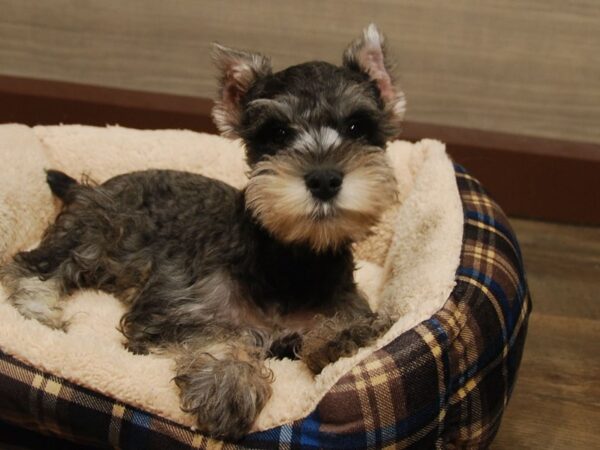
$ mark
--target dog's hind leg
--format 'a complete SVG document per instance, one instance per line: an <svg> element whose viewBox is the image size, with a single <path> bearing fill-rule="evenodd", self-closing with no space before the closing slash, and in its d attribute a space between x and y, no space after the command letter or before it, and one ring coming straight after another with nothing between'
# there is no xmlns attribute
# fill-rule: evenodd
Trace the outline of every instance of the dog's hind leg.
<svg viewBox="0 0 600 450"><path fill-rule="evenodd" d="M234 326L240 323L240 316L246 313L242 306L244 302L237 285L225 271L217 270L207 275L196 277L193 272L186 270L184 261L177 263L172 260L163 264L152 273L137 297L133 298L129 310L121 319L120 328L127 340L126 347L134 353L147 353L153 348L170 343L185 342L213 327Z"/></svg>
<svg viewBox="0 0 600 450"><path fill-rule="evenodd" d="M59 268L68 257L74 244L68 236L57 231L56 226L50 226L46 232L42 241L38 247L32 250L17 253L11 261L0 267L0 281L6 289L8 294L8 301L16 307L25 317L35 319L52 328L64 329L65 325L62 313L62 299L67 294L63 279L59 274Z"/></svg>
<svg viewBox="0 0 600 450"><path fill-rule="evenodd" d="M61 300L64 294L58 279L53 277L46 278L41 274L29 268L17 258L0 269L0 280L8 292L8 301L17 308L23 316L37 320L52 328L65 329L65 324L63 318Z"/></svg>
<svg viewBox="0 0 600 450"><path fill-rule="evenodd" d="M239 439L249 431L257 416L271 395L272 374L264 364L267 345L261 335L250 330L244 333L227 331L220 333L213 331L209 338L198 337L184 344L176 358L176 374L175 381L180 390L181 408L195 416L199 429L214 437L230 439Z"/></svg>

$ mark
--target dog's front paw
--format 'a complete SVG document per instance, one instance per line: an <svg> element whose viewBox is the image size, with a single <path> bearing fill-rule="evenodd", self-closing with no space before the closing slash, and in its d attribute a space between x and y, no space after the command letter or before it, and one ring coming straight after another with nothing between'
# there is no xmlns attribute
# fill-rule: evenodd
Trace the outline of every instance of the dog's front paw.
<svg viewBox="0 0 600 450"><path fill-rule="evenodd" d="M359 347L353 339L349 339L341 333L336 333L329 336L322 335L316 335L305 338L302 347L300 354L300 358L314 374L319 374L328 365L343 357L352 356L358 351Z"/></svg>
<svg viewBox="0 0 600 450"><path fill-rule="evenodd" d="M352 322L339 317L325 320L315 329L304 336L299 356L313 373L318 374L328 365L343 357L353 356L360 348L371 344L394 324L391 318L373 314L367 316L354 318Z"/></svg>
<svg viewBox="0 0 600 450"><path fill-rule="evenodd" d="M198 427L212 437L234 440L239 439L248 433L258 414L271 395L270 376L260 364L236 360L227 360L205 359L202 364L180 369L175 380L181 392L181 407L184 411L194 414L197 420Z"/></svg>

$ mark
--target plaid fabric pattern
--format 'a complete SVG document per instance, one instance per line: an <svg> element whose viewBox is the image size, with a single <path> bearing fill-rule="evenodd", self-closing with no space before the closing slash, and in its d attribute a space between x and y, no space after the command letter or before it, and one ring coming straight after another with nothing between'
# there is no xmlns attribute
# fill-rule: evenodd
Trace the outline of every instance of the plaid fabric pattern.
<svg viewBox="0 0 600 450"><path fill-rule="evenodd" d="M518 243L502 211L475 179L459 166L455 166L456 177L463 205L465 222L460 264L456 274L456 285L450 297L439 312L372 354L339 380L307 418L266 431L252 434L236 445L212 440L179 425L64 380L42 372L0 352L0 419L77 442L102 447L157 449L200 448L316 448L343 449L381 448L487 448L494 437L514 384L523 349L531 304Z"/></svg>

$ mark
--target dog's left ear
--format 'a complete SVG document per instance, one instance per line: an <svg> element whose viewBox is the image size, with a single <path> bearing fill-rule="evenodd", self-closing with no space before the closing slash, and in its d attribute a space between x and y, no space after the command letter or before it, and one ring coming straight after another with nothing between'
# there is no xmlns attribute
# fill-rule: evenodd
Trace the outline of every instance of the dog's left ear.
<svg viewBox="0 0 600 450"><path fill-rule="evenodd" d="M386 56L384 42L384 36L380 33L375 24L370 24L363 32L362 36L353 41L344 52L343 59L343 65L352 70L356 70L366 74L376 83L383 101L386 106L399 122L404 116L406 104L404 94L395 84Z"/></svg>
<svg viewBox="0 0 600 450"><path fill-rule="evenodd" d="M218 129L224 136L237 137L236 131L240 123L241 115L241 102L244 96L257 79L272 73L270 59L262 55L228 48L215 43L212 47L212 58L219 71L220 84L218 97L212 111L213 119Z"/></svg>

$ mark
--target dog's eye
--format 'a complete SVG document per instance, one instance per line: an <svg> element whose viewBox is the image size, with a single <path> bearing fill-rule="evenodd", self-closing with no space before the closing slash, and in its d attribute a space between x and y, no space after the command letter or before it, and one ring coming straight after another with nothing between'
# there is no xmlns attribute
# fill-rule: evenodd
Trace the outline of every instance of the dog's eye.
<svg viewBox="0 0 600 450"><path fill-rule="evenodd" d="M364 124L360 122L356 121L351 123L348 127L348 131L350 136L354 138L357 138L363 135L365 130Z"/></svg>
<svg viewBox="0 0 600 450"><path fill-rule="evenodd" d="M349 138L353 139L368 138L372 136L375 131L375 127L372 121L368 118L361 115L355 115L346 120L345 133Z"/></svg>
<svg viewBox="0 0 600 450"><path fill-rule="evenodd" d="M288 131L286 128L282 127L278 127L274 130L273 134L273 138L277 140L283 139L287 136L288 132Z"/></svg>
<svg viewBox="0 0 600 450"><path fill-rule="evenodd" d="M283 145L291 137L292 131L285 123L277 121L267 123L260 128L256 136L258 142L263 145Z"/></svg>

